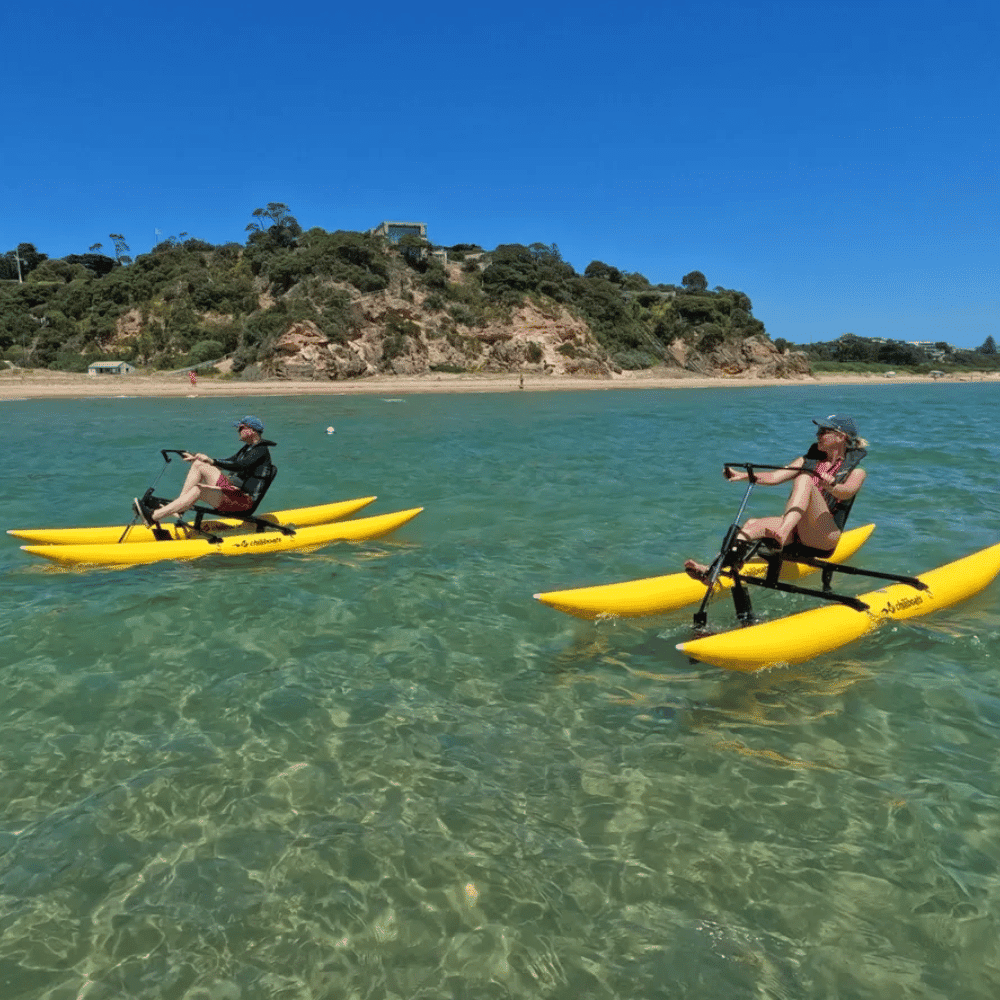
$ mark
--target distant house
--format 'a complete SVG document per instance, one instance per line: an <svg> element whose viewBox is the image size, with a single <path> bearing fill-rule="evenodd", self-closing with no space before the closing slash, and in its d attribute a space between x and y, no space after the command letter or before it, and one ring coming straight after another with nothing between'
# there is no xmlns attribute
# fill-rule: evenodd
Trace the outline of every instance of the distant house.
<svg viewBox="0 0 1000 1000"><path fill-rule="evenodd" d="M940 360L944 358L949 354L954 352L955 348L946 342L942 348L937 345L942 342L924 341L912 341L907 343L923 351L931 360Z"/></svg>
<svg viewBox="0 0 1000 1000"><path fill-rule="evenodd" d="M384 221L369 231L370 235L382 236L397 244L403 236L413 235L425 240L427 239L427 224L422 222Z"/></svg>
<svg viewBox="0 0 1000 1000"><path fill-rule="evenodd" d="M88 375L92 376L105 375L123 375L135 372L134 366L124 361L104 361L102 362L93 362L88 368Z"/></svg>

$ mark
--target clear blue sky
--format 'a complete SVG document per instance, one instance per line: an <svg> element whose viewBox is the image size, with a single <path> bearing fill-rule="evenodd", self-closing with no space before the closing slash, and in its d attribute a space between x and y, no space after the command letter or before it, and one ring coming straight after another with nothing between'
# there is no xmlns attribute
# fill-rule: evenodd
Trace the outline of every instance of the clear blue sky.
<svg viewBox="0 0 1000 1000"><path fill-rule="evenodd" d="M58 0L43 9L10 7L4 15L0 253L26 240L52 257L82 252L114 231L125 234L135 255L150 250L156 228L166 237L184 232L212 242L243 241L253 208L284 201L305 228L364 230L385 219L426 221L434 243L555 243L579 272L595 258L659 283L701 269L710 283L747 292L771 336L805 343L842 334L940 340L971 348L1000 333L997 41L1000 18L996 1L804 4L768 2L479 4L471 2L341 4L308 0L79 4Z"/></svg>

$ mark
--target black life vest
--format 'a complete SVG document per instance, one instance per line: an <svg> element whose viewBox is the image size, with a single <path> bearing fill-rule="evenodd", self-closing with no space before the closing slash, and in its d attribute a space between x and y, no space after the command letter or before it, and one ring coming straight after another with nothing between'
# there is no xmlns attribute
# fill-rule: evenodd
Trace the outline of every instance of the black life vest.
<svg viewBox="0 0 1000 1000"><path fill-rule="evenodd" d="M233 484L258 502L266 491L276 474L276 468L272 462L268 447L276 447L276 442L262 439L255 444L246 444L238 452L226 459L214 459L215 465L224 471L230 473L228 477Z"/></svg>
<svg viewBox="0 0 1000 1000"><path fill-rule="evenodd" d="M843 531L857 494L846 500L838 500L828 493L822 493L838 530ZM867 455L866 449L849 445L846 451L844 460L834 477L837 484L843 483ZM820 450L818 444L813 443L804 457L802 468L812 475L820 462L827 461L826 453Z"/></svg>

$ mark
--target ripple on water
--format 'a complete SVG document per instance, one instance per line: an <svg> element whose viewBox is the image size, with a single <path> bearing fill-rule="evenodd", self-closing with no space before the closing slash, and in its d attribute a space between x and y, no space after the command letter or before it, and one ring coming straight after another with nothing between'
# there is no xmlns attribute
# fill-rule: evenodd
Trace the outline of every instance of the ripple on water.
<svg viewBox="0 0 1000 1000"><path fill-rule="evenodd" d="M813 663L744 678L686 662L673 649L690 625L686 613L651 621L578 623L530 600L540 590L664 573L717 544L740 499L720 478L720 461L790 459L789 419L835 411L853 412L872 443L869 478L855 515L879 522L864 555L876 567L923 570L995 541L993 397L976 386L809 388L408 398L398 407L361 399L261 399L283 453L276 507L380 493L379 511L425 503L426 512L392 539L251 561L218 560L113 573L40 573L13 544L0 554L8 601L0 611L3 693L0 849L0 975L17 997L216 1000L286 997L792 997L990 999L996 994L997 735L1000 730L996 589L934 617L893 627ZM11 434L53 502L80 523L116 523L122 503L49 475L58 427L83 427L103 484L201 426L207 448L222 448L227 402L120 400L112 423L102 402L27 403ZM10 524L36 524L35 502L0 484ZM755 491L753 513L772 512L781 491ZM767 615L805 604L761 599ZM120 448L114 464L99 457L109 435Z"/></svg>

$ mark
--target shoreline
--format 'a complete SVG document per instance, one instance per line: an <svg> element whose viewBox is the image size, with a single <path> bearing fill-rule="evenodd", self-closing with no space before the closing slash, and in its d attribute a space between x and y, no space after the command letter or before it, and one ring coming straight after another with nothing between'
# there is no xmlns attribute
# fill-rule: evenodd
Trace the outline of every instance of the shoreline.
<svg viewBox="0 0 1000 1000"><path fill-rule="evenodd" d="M412 394L565 391L601 391L629 389L711 389L817 385L885 385L923 383L1000 382L1000 373L971 373L941 377L902 375L887 379L879 375L822 374L797 378L699 377L677 370L623 373L610 378L591 378L560 375L524 374L522 385L520 373L474 374L431 374L415 376L379 375L351 381L296 381L280 379L248 381L203 377L192 387L186 375L156 375L92 376L84 374L15 369L0 370L0 401L52 398L179 397L191 398L316 395L405 395Z"/></svg>

